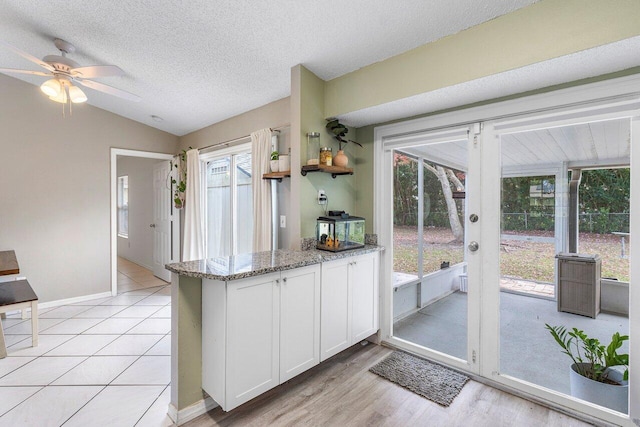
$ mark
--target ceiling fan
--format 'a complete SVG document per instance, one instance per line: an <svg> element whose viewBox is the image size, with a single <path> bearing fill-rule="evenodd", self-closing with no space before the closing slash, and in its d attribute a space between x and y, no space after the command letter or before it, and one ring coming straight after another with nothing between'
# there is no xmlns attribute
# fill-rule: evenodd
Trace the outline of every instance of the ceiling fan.
<svg viewBox="0 0 640 427"><path fill-rule="evenodd" d="M72 83L76 83L89 88L135 102L140 101L140 97L131 93L88 79L124 75L124 71L115 65L106 65L82 66L65 55L75 52L75 46L70 43L60 39L55 39L54 43L62 55L48 55L41 60L2 41L0 43L10 50L47 70L46 72L40 71L0 68L0 72L7 73L27 74L48 77L52 77L40 86L41 90L52 100L64 104L68 102L79 103L87 101L87 97L81 89Z"/></svg>

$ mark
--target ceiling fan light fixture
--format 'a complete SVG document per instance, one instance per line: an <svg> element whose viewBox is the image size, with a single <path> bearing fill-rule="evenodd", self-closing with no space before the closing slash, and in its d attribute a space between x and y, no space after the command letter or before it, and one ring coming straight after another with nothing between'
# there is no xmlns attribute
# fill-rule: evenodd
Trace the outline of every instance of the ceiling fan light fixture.
<svg viewBox="0 0 640 427"><path fill-rule="evenodd" d="M72 103L82 103L87 101L87 97L85 94L79 87L70 85L69 90L69 97Z"/></svg>
<svg viewBox="0 0 640 427"><path fill-rule="evenodd" d="M68 98L66 92L63 87L62 89L57 96L50 96L49 99L51 99L53 101L64 104L67 103Z"/></svg>
<svg viewBox="0 0 640 427"><path fill-rule="evenodd" d="M54 78L44 82L40 87L41 91L48 96L52 98L58 97L63 90L59 80Z"/></svg>

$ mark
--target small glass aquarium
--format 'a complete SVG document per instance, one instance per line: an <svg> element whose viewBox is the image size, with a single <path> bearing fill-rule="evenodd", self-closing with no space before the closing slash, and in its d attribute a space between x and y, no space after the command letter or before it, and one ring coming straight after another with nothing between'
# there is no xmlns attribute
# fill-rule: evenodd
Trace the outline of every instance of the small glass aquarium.
<svg viewBox="0 0 640 427"><path fill-rule="evenodd" d="M328 216L318 217L316 231L317 249L336 252L364 247L365 225L365 219L360 217L352 216L343 212L330 211Z"/></svg>

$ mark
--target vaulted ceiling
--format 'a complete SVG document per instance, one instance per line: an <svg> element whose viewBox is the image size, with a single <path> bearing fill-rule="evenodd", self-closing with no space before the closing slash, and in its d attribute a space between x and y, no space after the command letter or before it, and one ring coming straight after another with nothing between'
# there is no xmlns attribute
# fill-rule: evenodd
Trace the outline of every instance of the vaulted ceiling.
<svg viewBox="0 0 640 427"><path fill-rule="evenodd" d="M126 71L126 76L95 79L140 96L143 101L134 103L86 89L90 104L177 135L182 135L287 96L290 92L290 68L300 63L323 79L328 80L531 4L536 0L486 0L479 8L477 0L403 0L399 1L377 0L272 0L268 1L192 0L185 2L170 0L138 1L70 0L65 1L5 0L0 6L0 39L38 58L59 53L53 44L54 37L74 43L78 51L68 56L83 65L114 64ZM0 68L24 68L38 70L38 66L0 46ZM45 80L41 76L11 75L38 86ZM162 122L153 121L152 115L164 118Z"/></svg>
<svg viewBox="0 0 640 427"><path fill-rule="evenodd" d="M172 0L136 1L70 0L64 1L4 0L0 6L0 39L38 58L58 53L52 39L59 38L72 42L78 50L69 57L82 65L115 64L125 71L125 76L96 79L101 82L138 95L143 99L137 104L87 89L89 104L180 136L290 95L290 68L301 63L321 78L329 80L532 4L537 0L401 0L397 1L381 0L272 0L268 1L198 0L179 2ZM638 65L640 37L621 42L440 90L347 114L342 119L350 125L360 126L461 105L627 68ZM0 45L0 68L39 69L35 65ZM8 74L33 84L36 91L44 77ZM153 121L152 116L162 117L163 121Z"/></svg>

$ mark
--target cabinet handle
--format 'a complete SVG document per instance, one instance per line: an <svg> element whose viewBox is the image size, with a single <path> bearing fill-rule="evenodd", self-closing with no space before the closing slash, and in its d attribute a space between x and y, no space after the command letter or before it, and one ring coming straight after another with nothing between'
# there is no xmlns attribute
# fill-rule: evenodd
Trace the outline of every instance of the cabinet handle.
<svg viewBox="0 0 640 427"><path fill-rule="evenodd" d="M280 280L281 279L276 279L275 282L277 284L279 284Z"/></svg>
<svg viewBox="0 0 640 427"><path fill-rule="evenodd" d="M287 279L286 277L282 279L283 283L285 283L286 285Z"/></svg>

